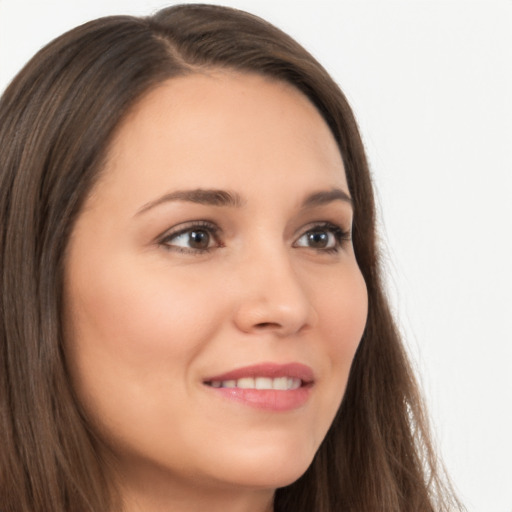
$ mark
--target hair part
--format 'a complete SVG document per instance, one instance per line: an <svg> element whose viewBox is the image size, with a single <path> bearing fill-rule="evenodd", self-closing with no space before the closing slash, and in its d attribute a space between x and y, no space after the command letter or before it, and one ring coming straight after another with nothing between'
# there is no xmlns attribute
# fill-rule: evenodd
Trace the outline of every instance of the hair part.
<svg viewBox="0 0 512 512"><path fill-rule="evenodd" d="M109 512L121 508L104 475L109 461L101 458L100 442L83 413L71 387L63 350L61 321L63 274L67 244L84 202L102 170L111 141L122 120L144 95L168 79L208 69L227 69L258 74L292 84L312 101L331 129L341 153L354 206L353 242L357 260L368 288L369 310L366 329L354 360L342 405L310 468L296 483L276 491L275 512L393 511L444 512L458 502L442 482L418 389L394 324L381 284L371 177L356 122L343 93L317 61L290 37L261 19L238 10L208 5L184 5L164 9L147 18L120 16L94 20L63 35L39 52L11 83L0 100L0 388L0 434L4 446L0 454L0 498L4 512L63 510L77 512Z"/></svg>

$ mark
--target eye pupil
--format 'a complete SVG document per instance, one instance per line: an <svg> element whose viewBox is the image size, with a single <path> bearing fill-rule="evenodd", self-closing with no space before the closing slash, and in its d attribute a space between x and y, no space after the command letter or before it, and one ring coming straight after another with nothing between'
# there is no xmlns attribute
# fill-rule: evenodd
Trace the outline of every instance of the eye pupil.
<svg viewBox="0 0 512 512"><path fill-rule="evenodd" d="M189 239L189 247L196 249L205 249L209 247L210 240L210 236L208 232L204 230L195 230L190 232Z"/></svg>
<svg viewBox="0 0 512 512"><path fill-rule="evenodd" d="M315 231L308 233L308 241L310 246L314 248L324 248L328 245L329 237L327 233L323 231Z"/></svg>

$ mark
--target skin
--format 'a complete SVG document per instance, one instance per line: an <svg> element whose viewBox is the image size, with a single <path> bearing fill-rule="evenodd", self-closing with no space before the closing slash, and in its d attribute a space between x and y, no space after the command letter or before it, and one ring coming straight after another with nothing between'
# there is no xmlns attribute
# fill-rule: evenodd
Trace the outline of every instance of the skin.
<svg viewBox="0 0 512 512"><path fill-rule="evenodd" d="M274 490L295 481L307 468L331 424L343 396L352 360L363 332L367 314L367 292L350 240L337 240L332 224L350 233L353 212L350 202L339 198L305 208L301 203L311 193L339 189L349 195L342 159L329 128L310 101L292 86L258 76L222 71L173 78L145 96L118 129L101 176L87 200L69 241L65 277L65 324L66 354L75 390L88 417L108 453L114 456L112 476L121 490L127 512L199 511L260 512L271 510ZM316 377L306 404L288 411L266 411L219 395L204 384L204 378L260 362L301 363L310 366ZM240 205L201 204L185 200L160 200L165 194L196 189L221 189L237 195ZM208 227L200 226L200 244L183 230L206 220Z"/></svg>

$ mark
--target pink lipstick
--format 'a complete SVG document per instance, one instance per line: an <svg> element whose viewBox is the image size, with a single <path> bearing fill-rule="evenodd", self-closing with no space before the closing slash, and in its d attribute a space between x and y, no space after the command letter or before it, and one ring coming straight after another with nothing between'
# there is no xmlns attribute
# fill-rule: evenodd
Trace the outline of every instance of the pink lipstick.
<svg viewBox="0 0 512 512"><path fill-rule="evenodd" d="M257 408L278 411L286 411L298 408L307 401L314 383L314 377L312 369L308 366L298 363L281 364L271 363L263 363L237 369L205 379L203 383L214 392L228 399L236 400Z"/></svg>

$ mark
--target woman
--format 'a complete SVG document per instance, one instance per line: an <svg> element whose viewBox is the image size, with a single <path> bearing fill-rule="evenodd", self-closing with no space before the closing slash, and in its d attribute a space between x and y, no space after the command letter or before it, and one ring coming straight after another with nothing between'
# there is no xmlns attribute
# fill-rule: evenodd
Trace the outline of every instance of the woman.
<svg viewBox="0 0 512 512"><path fill-rule="evenodd" d="M58 38L36 55L7 89L0 104L1 327L1 429L4 449L0 457L0 494L3 511L220 510L227 511L447 511L454 501L441 482L416 385L386 303L379 275L372 188L362 143L349 105L329 75L308 53L282 32L252 15L221 7L190 5L165 9L150 18L112 17L93 21Z"/></svg>

